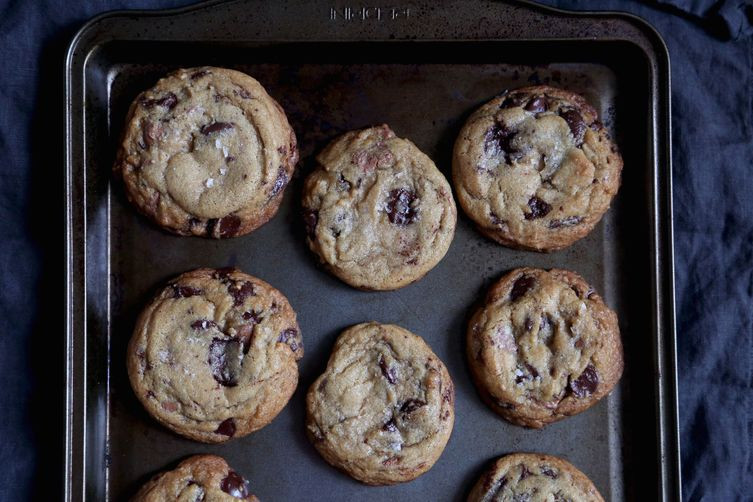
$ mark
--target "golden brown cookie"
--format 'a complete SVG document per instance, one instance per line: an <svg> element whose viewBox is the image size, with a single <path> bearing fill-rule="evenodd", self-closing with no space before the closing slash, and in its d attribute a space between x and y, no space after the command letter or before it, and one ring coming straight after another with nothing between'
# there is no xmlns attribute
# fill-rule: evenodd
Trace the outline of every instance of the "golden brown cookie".
<svg viewBox="0 0 753 502"><path fill-rule="evenodd" d="M530 453L516 453L499 458L492 466L478 481L472 490L467 500L472 502L603 502L603 499L589 478L567 461L553 456Z"/></svg>
<svg viewBox="0 0 753 502"><path fill-rule="evenodd" d="M248 481L231 469L223 458L213 455L197 455L188 458L179 464L175 469L158 474L142 487L131 502L171 502L180 501L193 502L197 501L210 502L231 502L241 500L249 502L259 502L258 498L250 493Z"/></svg>
<svg viewBox="0 0 753 502"><path fill-rule="evenodd" d="M375 290L397 289L420 279L444 257L453 238L456 221L456 207L448 182L430 159L408 140L397 138L387 125L349 132L334 140L317 158L320 167L306 179L302 204L309 246L332 273L345 282L357 288Z"/></svg>
<svg viewBox="0 0 753 502"><path fill-rule="evenodd" d="M491 287L484 303L470 319L467 334L467 355L473 378L482 397L493 410L509 421L519 425L537 428L586 410L611 391L620 378L623 368L622 344L616 315L581 277L570 271L554 269L548 271L530 268L512 270Z"/></svg>
<svg viewBox="0 0 753 502"><path fill-rule="evenodd" d="M266 282L235 269L199 269L183 274L169 283L141 313L128 348L127 363L130 381L136 395L150 414L161 423L179 434L202 442L215 443L246 435L268 424L285 406L297 386L298 376L297 362L304 353L295 313L284 296Z"/></svg>
<svg viewBox="0 0 753 502"><path fill-rule="evenodd" d="M564 248L589 233L600 220L618 189L623 161L607 131L599 121L595 110L580 95L564 90L546 86L534 86L506 92L490 101L471 115L457 138L453 159L453 181L460 204L482 233L506 246L537 251L550 251Z"/></svg>
<svg viewBox="0 0 753 502"><path fill-rule="evenodd" d="M139 210L163 228L178 234L223 238L246 234L268 221L277 211L285 188L293 173L298 157L295 135L282 109L255 79L238 71L212 67L180 69L162 79L152 88L139 95L131 106L114 170L124 181L128 198Z"/></svg>
<svg viewBox="0 0 753 502"><path fill-rule="evenodd" d="M452 431L454 420L454 387L445 366L420 337L398 326L372 322L353 326L342 333L336 342L325 371L312 385L307 396L307 432L313 444L326 461L358 480L371 485L393 484L411 480L429 470L442 453Z"/></svg>

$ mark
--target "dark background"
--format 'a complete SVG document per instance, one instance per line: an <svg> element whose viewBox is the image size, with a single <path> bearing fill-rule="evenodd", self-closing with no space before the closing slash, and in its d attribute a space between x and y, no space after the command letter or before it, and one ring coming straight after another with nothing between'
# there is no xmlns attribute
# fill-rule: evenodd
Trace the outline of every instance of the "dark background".
<svg viewBox="0 0 753 502"><path fill-rule="evenodd" d="M676 272L683 491L686 500L753 500L753 36L753 4L752 0L639 2L633 1L562 0L541 2L562 8L630 11L650 21L663 36L670 50L672 77ZM185 0L13 1L0 2L0 250L0 501L58 499L62 481L64 296L63 283L63 65L65 49L75 32L89 18L104 11L125 8L164 8L191 4Z"/></svg>

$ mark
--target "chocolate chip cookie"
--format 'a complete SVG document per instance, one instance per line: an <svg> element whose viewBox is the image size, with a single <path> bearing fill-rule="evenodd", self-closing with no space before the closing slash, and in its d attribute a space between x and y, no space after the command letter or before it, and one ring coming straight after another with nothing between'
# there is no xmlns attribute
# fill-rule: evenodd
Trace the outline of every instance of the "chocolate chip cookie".
<svg viewBox="0 0 753 502"><path fill-rule="evenodd" d="M603 502L603 499L589 478L571 464L562 459L547 455L528 453L516 453L499 458L493 465L478 481L467 498L468 502L500 502L515 501L538 502Z"/></svg>
<svg viewBox="0 0 753 502"><path fill-rule="evenodd" d="M583 97L568 91L546 86L534 86L506 92L487 103L471 115L457 138L453 159L453 180L461 206L483 234L506 246L535 251L550 251L564 248L589 233L605 213L618 189L623 162L617 148L598 118L596 112Z"/></svg>
<svg viewBox="0 0 753 502"><path fill-rule="evenodd" d="M267 93L258 81L241 72L215 67L180 69L162 79L152 88L139 95L131 106L114 170L123 179L129 200L143 213L162 227L177 234L224 238L247 234L266 222L276 213L298 158L296 138L281 107Z"/></svg>
<svg viewBox="0 0 753 502"><path fill-rule="evenodd" d="M620 378L623 368L622 346L616 315L581 277L570 271L554 269L548 271L530 268L512 270L491 287L484 302L470 320L467 333L467 355L474 380L484 401L496 412L509 421L519 425L536 428L586 410L611 391Z"/></svg>
<svg viewBox="0 0 753 502"><path fill-rule="evenodd" d="M192 502L196 501L215 502L244 500L250 502L259 502L258 498L250 493L248 481L231 469L223 458L213 455L197 455L184 460L173 470L160 473L143 486L131 502L166 502L183 501Z"/></svg>
<svg viewBox="0 0 753 502"><path fill-rule="evenodd" d="M207 443L217 443L248 434L268 424L284 407L295 390L298 379L297 361L303 356L303 347L295 313L284 296L266 282L235 269L199 269L183 274L169 283L141 313L128 348L127 364L130 380L136 395L150 414L161 423L181 435Z"/></svg>
<svg viewBox="0 0 753 502"><path fill-rule="evenodd" d="M337 340L325 371L312 385L307 396L307 433L316 448L327 462L358 480L371 485L393 484L414 479L431 468L441 454L450 436L454 421L454 385L444 365L420 337L398 326L371 322L354 326L344 331Z"/></svg>
<svg viewBox="0 0 753 502"><path fill-rule="evenodd" d="M387 125L349 132L334 140L317 158L320 167L306 179L302 206L309 246L332 273L345 282L357 288L373 290L388 290L400 288L421 278L443 258L453 237L456 221L456 208L449 184L430 159L408 140L397 138Z"/></svg>

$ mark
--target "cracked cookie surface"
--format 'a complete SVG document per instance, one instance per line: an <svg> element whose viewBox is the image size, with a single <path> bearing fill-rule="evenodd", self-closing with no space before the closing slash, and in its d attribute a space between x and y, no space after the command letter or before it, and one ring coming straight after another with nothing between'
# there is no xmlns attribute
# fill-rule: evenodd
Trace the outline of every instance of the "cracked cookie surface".
<svg viewBox="0 0 753 502"><path fill-rule="evenodd" d="M319 167L306 179L302 205L308 245L331 272L346 283L361 289L388 290L402 287L421 278L444 257L453 238L457 214L449 183L430 159L408 140L397 138L387 125L352 131L336 139L317 156Z"/></svg>
<svg viewBox="0 0 753 502"><path fill-rule="evenodd" d="M603 498L588 477L567 461L553 456L530 453L516 453L499 458L485 474L481 477L473 488L467 500L472 502L603 502Z"/></svg>
<svg viewBox="0 0 753 502"><path fill-rule="evenodd" d="M140 315L128 347L127 364L130 381L136 395L150 414L161 423L179 434L202 442L217 443L248 434L268 424L284 407L294 392L298 379L297 361L303 356L303 347L295 313L282 293L263 281L232 268L224 269L199 269L182 274L159 293Z"/></svg>
<svg viewBox="0 0 753 502"><path fill-rule="evenodd" d="M598 119L596 111L580 95L550 86L533 86L506 92L484 105L471 115L456 140L453 157L453 180L460 204L482 233L506 246L537 251L552 251L568 246L591 231L606 211L619 187L623 161L609 134Z"/></svg>
<svg viewBox="0 0 753 502"><path fill-rule="evenodd" d="M512 270L491 287L482 306L472 315L467 332L467 355L474 380L484 401L501 416L515 424L537 428L584 411L610 392L620 378L623 368L622 344L616 315L581 277L570 271L554 269L548 271L530 268Z"/></svg>
<svg viewBox="0 0 753 502"><path fill-rule="evenodd" d="M392 484L411 480L426 472L440 456L450 436L454 421L454 385L444 365L420 337L398 326L372 322L357 325L345 330L337 340L324 373L312 385L307 396L307 433L313 444L327 462L362 482L375 485Z"/></svg>
<svg viewBox="0 0 753 502"><path fill-rule="evenodd" d="M255 79L238 71L212 67L180 69L162 79L152 88L139 95L131 105L114 170L123 179L129 200L143 213L163 228L177 234L223 238L246 234L268 221L277 211L285 188L293 173L298 157L295 135L282 109Z"/></svg>
<svg viewBox="0 0 753 502"><path fill-rule="evenodd" d="M213 455L195 455L181 462L175 469L158 474L142 487L131 502L229 502L241 500L249 502L259 502L258 498L250 493L249 482L229 467L223 458Z"/></svg>

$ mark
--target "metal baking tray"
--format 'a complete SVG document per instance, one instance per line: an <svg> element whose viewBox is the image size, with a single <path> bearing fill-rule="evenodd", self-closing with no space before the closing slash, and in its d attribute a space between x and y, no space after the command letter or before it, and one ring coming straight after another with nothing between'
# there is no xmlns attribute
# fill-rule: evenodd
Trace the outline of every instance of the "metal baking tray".
<svg viewBox="0 0 753 502"><path fill-rule="evenodd" d="M641 19L621 13L570 13L523 2L442 2L415 0L399 4L249 0L205 3L193 7L159 12L116 12L97 17L82 28L71 43L66 62L66 454L66 500L127 500L150 476L197 452L221 454L251 482L253 492L266 501L462 500L491 459L516 450L560 455L584 470L608 500L677 500L681 497L677 419L671 180L669 65L667 50L658 34ZM453 141L468 114L503 89L540 82L556 84L583 93L598 110L619 144L625 160L622 187L609 212L590 235L565 251L547 254L510 250L483 238L461 212L454 241L445 259L421 281L395 292L362 292L348 287L322 270L306 247L298 209L303 177L313 166L313 155L335 136L347 130L385 122L432 157L449 180ZM156 228L127 204L122 186L111 178L111 165L129 102L172 68L209 64L235 68L255 76L285 109L299 139L302 159L276 218L248 236L220 241L172 236ZM147 416L129 387L123 358L139 309L167 279L195 267L236 265L285 292L298 313L307 355L300 363L300 386L287 407L269 426L249 436L220 445L204 445L173 435ZM569 268L583 275L618 313L626 354L626 371L617 389L592 409L541 430L527 430L504 422L481 402L471 381L463 352L468 313L487 287L507 269L528 266ZM324 463L304 435L304 397L309 385L323 369L336 336L344 327L371 319L399 324L422 336L446 364L456 384L456 425L443 456L428 473L409 483L377 488L361 485Z"/></svg>

